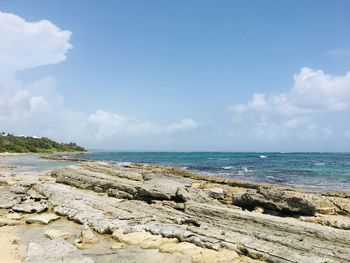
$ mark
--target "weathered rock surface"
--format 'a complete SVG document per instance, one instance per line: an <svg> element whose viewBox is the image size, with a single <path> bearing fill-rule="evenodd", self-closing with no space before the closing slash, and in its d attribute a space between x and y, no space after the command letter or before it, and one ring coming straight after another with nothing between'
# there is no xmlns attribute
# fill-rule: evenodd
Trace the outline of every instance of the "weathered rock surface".
<svg viewBox="0 0 350 263"><path fill-rule="evenodd" d="M268 210L278 211L283 213L290 214L296 213L306 215L314 215L316 211L316 204L308 199L304 198L302 195L291 192L274 189L257 189L259 190L252 189L241 195L233 195L233 204L240 206L247 209L252 210L257 206L260 206Z"/></svg>
<svg viewBox="0 0 350 263"><path fill-rule="evenodd" d="M68 239L74 236L72 233L63 230L57 229L48 229L44 234L44 236L50 239L57 239L59 238Z"/></svg>
<svg viewBox="0 0 350 263"><path fill-rule="evenodd" d="M135 239L139 245L161 247L163 242L158 237L190 243L198 247L216 251L231 250L238 254L273 262L290 262L291 258L298 262L346 262L350 257L350 237L347 231L305 222L292 218L283 218L275 216L260 214L214 205L208 205L195 202L186 202L184 212L159 204L148 204L142 201L132 200L120 200L99 195L92 192L85 192L76 188L52 183L48 183L35 186L35 190L47 197L49 202L54 206L54 210L80 223L87 223L96 231L102 233L114 233L116 239L123 242L132 243ZM149 232L152 236L146 235L143 231Z"/></svg>
<svg viewBox="0 0 350 263"><path fill-rule="evenodd" d="M47 213L47 214L34 215L26 219L26 223L29 224L44 224L46 225L54 221L59 219L61 217L51 213Z"/></svg>
<svg viewBox="0 0 350 263"><path fill-rule="evenodd" d="M341 216L337 215L338 216L332 215L316 215L318 216L310 217L306 217L304 216L299 218L300 220L308 222L317 223L323 225L346 230L350 230L350 218L345 216Z"/></svg>
<svg viewBox="0 0 350 263"><path fill-rule="evenodd" d="M27 250L26 257L24 263L55 263L59 262L68 263L91 263L95 262L91 259L83 256L79 250L74 246L62 239L56 239L52 240L36 242L29 243Z"/></svg>
<svg viewBox="0 0 350 263"><path fill-rule="evenodd" d="M251 210L257 206L261 207L268 211L275 211L286 214L293 214L306 215L310 216L315 214L316 212L322 214L329 214L350 215L350 198L333 197L327 197L320 194L314 193L298 192L298 191L278 189L267 189L262 188L258 189L251 189L242 194L233 194L233 204L237 205L245 209Z"/></svg>
<svg viewBox="0 0 350 263"><path fill-rule="evenodd" d="M98 242L98 238L97 237L93 232L89 226L88 224L84 223L82 227L81 234L81 240L83 244L93 244Z"/></svg>
<svg viewBox="0 0 350 263"><path fill-rule="evenodd" d="M36 202L33 200L28 200L16 205L12 208L12 209L17 212L28 213L40 213L46 210L47 210L47 204L42 202Z"/></svg>
<svg viewBox="0 0 350 263"><path fill-rule="evenodd" d="M223 199L227 196L226 195L225 191L221 188L209 188L208 190L210 198L211 197L217 199Z"/></svg>
<svg viewBox="0 0 350 263"><path fill-rule="evenodd" d="M17 194L12 191L11 190L10 188L6 187L1 187L0 190L0 209L9 209L16 205L16 204L20 203L25 196L24 194Z"/></svg>
<svg viewBox="0 0 350 263"><path fill-rule="evenodd" d="M50 211L82 225L81 237L75 246L86 248L99 244L93 231L102 234L110 234L118 242L115 248L120 254L125 247L134 246L167 253L174 253L185 262L191 260L195 262L255 262L259 261L274 262L303 262L307 263L350 262L350 244L349 225L350 197L341 195L327 195L274 188L247 189L248 185L237 188L229 184L225 185L226 180L206 180L206 176L184 177L179 174L168 174L157 168L154 172L149 166L146 171L136 166L129 168L102 162L85 162L82 164L58 169L51 173L57 180L37 183L25 194L21 191L14 195L21 195L19 203L46 203ZM38 222L29 217L26 222ZM233 193L232 203L228 200ZM13 200L12 192L8 200ZM241 208L253 211L244 211Z"/></svg>
<svg viewBox="0 0 350 263"><path fill-rule="evenodd" d="M111 171L107 174L102 173L106 168L100 169L100 166L96 166L94 170L92 164L86 164L85 162L84 166L78 167L73 167L57 169L52 173L56 178L56 182L66 184L77 187L77 188L93 190L97 192L107 192L110 196L114 196L118 198L150 200L152 199L165 200L174 200L184 202L189 199L199 197L196 194L192 195L186 188L191 187L191 180L186 178L178 177L178 176L153 173L146 172L142 174L142 182L139 177L137 180L126 179L131 176L116 176L124 169L119 169L117 173L111 175ZM89 170L84 170L85 166ZM135 169L131 170L136 173Z"/></svg>

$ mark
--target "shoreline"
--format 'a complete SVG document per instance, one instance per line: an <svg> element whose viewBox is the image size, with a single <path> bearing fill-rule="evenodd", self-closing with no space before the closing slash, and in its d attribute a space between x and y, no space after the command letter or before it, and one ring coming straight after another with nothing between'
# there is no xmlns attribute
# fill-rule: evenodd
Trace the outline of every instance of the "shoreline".
<svg viewBox="0 0 350 263"><path fill-rule="evenodd" d="M238 179L232 178L223 177L219 176L214 173L208 174L204 172L191 170L192 169L184 169L180 167L160 165L155 164L143 163L138 163L128 162L128 165L121 165L126 167L139 168L163 172L167 172L186 177L193 179L205 180L209 182L219 183L224 184L230 184L233 186L241 186L241 187L257 189L261 187L266 188L275 188L287 190L289 189L299 191L311 192L327 194L334 193L350 194L350 190L331 189L327 190L322 188L318 186L302 185L291 185L274 183L254 182L246 181ZM52 155L47 155L45 156L41 156L40 158L49 160L73 162L112 162L107 160L98 160L83 158L72 157Z"/></svg>
<svg viewBox="0 0 350 263"><path fill-rule="evenodd" d="M52 172L39 173L22 171L23 167L12 167L9 171L1 170L0 199L0 226L11 226L17 233L19 257L30 262L37 262L38 252L43 258L48 253L58 259L76 257L77 261L96 262L129 262L130 260L147 262L162 261L188 263L193 261L206 263L223 262L278 262L295 259L299 262L347 262L350 258L350 193L336 193L324 194L300 191L273 185L250 184L231 179L198 174L181 168L135 164L122 166L109 162L87 160L67 166L52 167ZM10 255L16 246L10 246ZM317 243L317 249L312 248Z"/></svg>

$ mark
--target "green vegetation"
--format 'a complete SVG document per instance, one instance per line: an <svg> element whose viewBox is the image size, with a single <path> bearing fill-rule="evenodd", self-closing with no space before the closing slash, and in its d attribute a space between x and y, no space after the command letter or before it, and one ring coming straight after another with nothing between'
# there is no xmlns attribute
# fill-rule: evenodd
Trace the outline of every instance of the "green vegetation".
<svg viewBox="0 0 350 263"><path fill-rule="evenodd" d="M44 137L39 138L35 137L31 137L17 136L9 134L1 133L0 136L0 152L19 153L45 153L68 152L87 152L84 148L79 146L72 142L67 144L65 143L59 143Z"/></svg>

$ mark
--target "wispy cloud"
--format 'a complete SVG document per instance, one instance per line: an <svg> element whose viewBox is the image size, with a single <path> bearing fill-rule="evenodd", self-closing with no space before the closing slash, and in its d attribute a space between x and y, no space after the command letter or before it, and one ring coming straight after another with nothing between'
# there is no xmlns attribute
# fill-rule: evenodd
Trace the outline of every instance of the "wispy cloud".
<svg viewBox="0 0 350 263"><path fill-rule="evenodd" d="M330 49L327 53L330 55L335 56L350 56L350 48L346 49L348 48L336 48L331 50Z"/></svg>

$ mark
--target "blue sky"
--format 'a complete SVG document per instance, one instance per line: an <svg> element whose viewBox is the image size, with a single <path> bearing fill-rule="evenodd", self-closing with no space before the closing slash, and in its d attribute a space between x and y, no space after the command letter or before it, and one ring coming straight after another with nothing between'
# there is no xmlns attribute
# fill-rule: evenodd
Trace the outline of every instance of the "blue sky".
<svg viewBox="0 0 350 263"><path fill-rule="evenodd" d="M8 107L20 91L28 92L27 100L41 101L51 109L41 107L40 111L27 108L18 114L18 107L0 121L0 125L5 129L27 134L37 133L63 140L74 140L91 148L145 150L212 150L249 151L253 150L280 151L348 151L350 144L349 106L350 101L350 39L350 1L297 2L293 1L80 1L27 1L5 0L0 2L0 11L18 16L26 23L36 23L44 19L63 32L70 31L71 35L62 40L57 34L47 34L39 29L37 34L22 33L25 40L61 44L50 49L31 50L25 46L26 41L18 44L13 60L21 60L21 54L37 54L37 63L33 61L26 68L14 67L16 86L13 81L3 80L2 85L7 91L3 105ZM64 55L64 59L53 59L57 54ZM50 81L40 84L36 83L48 77ZM5 18L1 21L5 26L11 19ZM61 97L61 102L51 102L56 97ZM57 122L52 122L52 114L57 118ZM74 48L66 48L67 42ZM61 129L61 125L72 129ZM24 52L17 51L23 46ZM13 52L2 50L6 54Z"/></svg>

